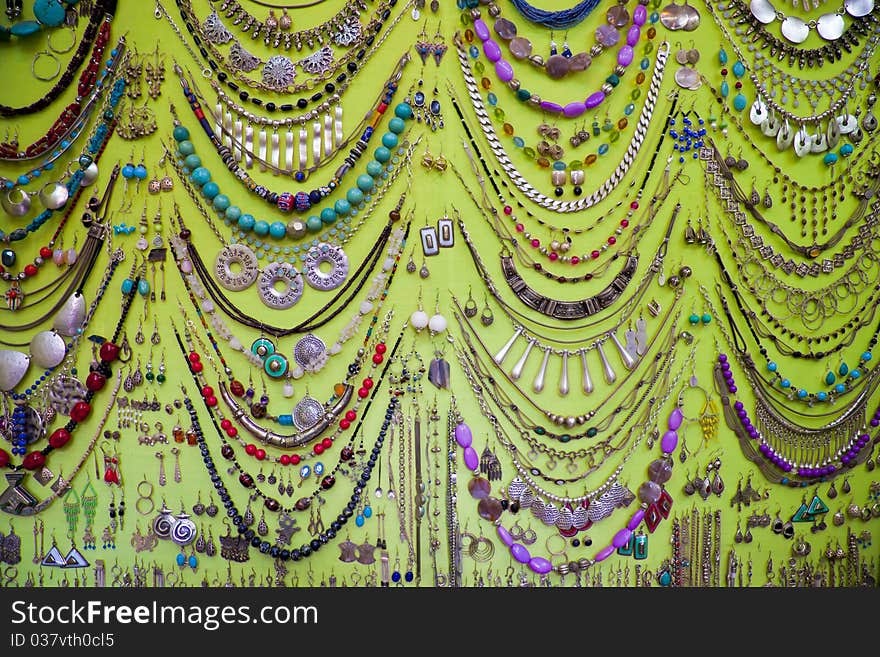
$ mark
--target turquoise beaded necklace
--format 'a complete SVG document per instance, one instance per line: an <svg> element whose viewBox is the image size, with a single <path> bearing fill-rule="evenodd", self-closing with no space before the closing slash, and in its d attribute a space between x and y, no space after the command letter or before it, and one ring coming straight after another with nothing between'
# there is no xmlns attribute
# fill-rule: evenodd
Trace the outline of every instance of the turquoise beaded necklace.
<svg viewBox="0 0 880 657"><path fill-rule="evenodd" d="M0 41L10 41L12 36L21 38L30 36L48 28L55 28L60 27L66 22L68 11L74 11L73 6L77 4L79 0L35 0L33 6L33 12L35 20L21 20L8 27L0 25ZM18 17L13 15L13 19Z"/></svg>
<svg viewBox="0 0 880 657"><path fill-rule="evenodd" d="M222 219L234 232L234 241L244 242L256 250L259 258L265 254L270 262L279 254L288 255L306 251L320 242L335 242L345 239L353 218L370 203L377 187L384 183L399 163L405 149L400 148L402 134L413 115L412 108L406 103L400 103L394 109L395 119L389 122L389 131L382 136L382 145L374 150L372 160L366 164L366 173L359 175L354 186L347 190L344 196L304 220L291 220L286 224L280 221L269 222L242 211L220 188L197 154L188 129L180 124L175 126L173 136L177 145L178 166ZM285 238L300 239L309 234L316 236L309 244L282 248L263 237L277 242ZM197 117L203 125L206 121L203 114Z"/></svg>

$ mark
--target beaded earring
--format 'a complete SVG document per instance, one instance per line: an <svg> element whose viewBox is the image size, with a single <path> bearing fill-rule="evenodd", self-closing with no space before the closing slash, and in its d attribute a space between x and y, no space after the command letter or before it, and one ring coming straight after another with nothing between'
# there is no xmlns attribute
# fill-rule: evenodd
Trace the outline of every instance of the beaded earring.
<svg viewBox="0 0 880 657"><path fill-rule="evenodd" d="M428 57L432 55L434 51L434 45L428 40L428 36L426 30L427 24L427 20L426 20L421 31L418 35L417 41L415 42L414 47L421 60L423 65L426 63Z"/></svg>
<svg viewBox="0 0 880 657"><path fill-rule="evenodd" d="M435 34L432 46L432 54L436 65L438 68L448 48L442 35L441 28L442 23L438 22L437 32ZM437 0L432 0L432 10L436 1Z"/></svg>

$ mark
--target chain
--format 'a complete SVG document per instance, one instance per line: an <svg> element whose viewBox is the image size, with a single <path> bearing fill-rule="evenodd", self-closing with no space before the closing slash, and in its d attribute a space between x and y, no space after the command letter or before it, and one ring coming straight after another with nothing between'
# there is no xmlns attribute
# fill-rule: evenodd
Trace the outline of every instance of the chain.
<svg viewBox="0 0 880 657"><path fill-rule="evenodd" d="M168 22L191 57L197 64L200 60L198 56L193 50L189 43L175 22L169 14L160 0L156 0L156 6L154 12L154 17L159 20L164 17ZM212 77L213 73L210 67L204 66L201 70L201 75L207 79Z"/></svg>

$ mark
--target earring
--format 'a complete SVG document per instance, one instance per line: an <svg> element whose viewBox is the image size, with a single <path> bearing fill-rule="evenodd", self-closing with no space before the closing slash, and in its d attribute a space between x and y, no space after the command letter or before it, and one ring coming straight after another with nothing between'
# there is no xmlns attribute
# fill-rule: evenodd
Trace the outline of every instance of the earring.
<svg viewBox="0 0 880 657"><path fill-rule="evenodd" d="M464 307L463 310L464 313L467 318L471 318L475 317L478 313L478 309L472 296L472 289L469 285L469 295Z"/></svg>
<svg viewBox="0 0 880 657"><path fill-rule="evenodd" d="M740 528L740 524L738 521L737 525L737 529L734 538L735 543L739 544L743 542L743 535Z"/></svg>
<svg viewBox="0 0 880 657"><path fill-rule="evenodd" d="M494 316L492 311L488 303L488 297L484 296L485 303L480 319L482 324L486 327L488 327L493 324L494 320Z"/></svg>
<svg viewBox="0 0 880 657"><path fill-rule="evenodd" d="M442 60L448 48L442 35L441 28L442 23L438 22L437 32L434 37L434 41L432 47L432 54L436 65L439 67ZM435 0L432 0L432 10L436 12L436 8L434 10Z"/></svg>
<svg viewBox="0 0 880 657"><path fill-rule="evenodd" d="M418 35L418 39L415 43L414 48L422 61L423 65L426 63L427 59L434 51L434 45L427 40L426 25L427 27L427 19L421 31Z"/></svg>
<svg viewBox="0 0 880 657"><path fill-rule="evenodd" d="M413 249L406 267L407 272L411 274L416 272L416 265L413 258L414 249Z"/></svg>
<svg viewBox="0 0 880 657"><path fill-rule="evenodd" d="M430 273L424 260L423 258L423 263L419 271L419 275L421 279L426 279L429 277Z"/></svg>
<svg viewBox="0 0 880 657"><path fill-rule="evenodd" d="M425 153L421 159L421 164L425 169L430 171L434 165L434 159L426 145Z"/></svg>
<svg viewBox="0 0 880 657"><path fill-rule="evenodd" d="M145 77L148 87L148 94L152 100L156 100L161 94L161 86L164 81L165 72L164 53L160 62L158 42L151 62L146 63Z"/></svg>
<svg viewBox="0 0 880 657"><path fill-rule="evenodd" d="M435 159L433 168L442 174L444 172L445 172L448 166L448 162L442 153Z"/></svg>
<svg viewBox="0 0 880 657"><path fill-rule="evenodd" d="M410 318L410 324L417 333L421 332L429 323L429 319L427 313L422 308L422 294L420 289L418 297L418 310L413 312Z"/></svg>
<svg viewBox="0 0 880 657"><path fill-rule="evenodd" d="M432 337L445 332L448 324L446 318L440 313L439 302L439 291L437 294L435 309L435 314L429 319L428 326Z"/></svg>

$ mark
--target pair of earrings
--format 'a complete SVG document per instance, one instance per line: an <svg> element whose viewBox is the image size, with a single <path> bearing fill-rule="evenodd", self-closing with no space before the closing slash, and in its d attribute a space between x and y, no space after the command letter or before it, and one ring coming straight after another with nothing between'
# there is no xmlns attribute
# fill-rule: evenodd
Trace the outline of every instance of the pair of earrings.
<svg viewBox="0 0 880 657"><path fill-rule="evenodd" d="M433 57L435 64L439 67L442 60L448 48L442 35L441 29L441 25L438 21L437 31L434 36L433 41L428 41L426 29L427 25L427 19L422 30L419 34L418 39L414 45L414 48L421 59L424 66L429 57Z"/></svg>
<svg viewBox="0 0 880 657"><path fill-rule="evenodd" d="M702 218L698 218L696 228L693 227L691 218L689 216L684 233L684 240L686 244L694 244L707 245L712 241L708 233L703 226Z"/></svg>
<svg viewBox="0 0 880 657"><path fill-rule="evenodd" d="M417 267L414 261L414 249L413 249L406 267L407 272L411 274L416 272ZM423 257L422 267L419 270L419 276L423 279L428 279L430 272Z"/></svg>
<svg viewBox="0 0 880 657"><path fill-rule="evenodd" d="M158 194L161 192L171 192L174 187L173 179L167 174L167 162L164 156L160 162L165 174L160 180L157 170L154 170L154 176L148 183L148 192L153 195Z"/></svg>
<svg viewBox="0 0 880 657"><path fill-rule="evenodd" d="M427 314L422 307L422 299L420 290L418 301L418 310L414 311L410 317L410 324L415 331L419 333L426 328L428 328L432 337L443 333L447 330L448 323L447 319L440 313L439 300L439 291L437 295L435 307L435 313L429 318Z"/></svg>
<svg viewBox="0 0 880 657"><path fill-rule="evenodd" d="M469 288L469 296L463 309L464 314L468 318L473 318L478 314L479 310L472 296L471 288ZM481 322L486 328L492 325L494 321L494 315L488 303L488 297L485 297L485 304L480 317Z"/></svg>
<svg viewBox="0 0 880 657"><path fill-rule="evenodd" d="M679 87L694 91L698 89L702 86L702 78L699 72L694 68L700 58L700 53L694 46L694 42L691 40L691 48L685 49L678 43L679 48L675 56L675 60L681 66L676 72L674 78Z"/></svg>
<svg viewBox="0 0 880 657"><path fill-rule="evenodd" d="M441 173L445 172L448 167L448 162L442 153L436 156L436 157L431 154L427 147L421 160L421 164L427 171L435 170Z"/></svg>
<svg viewBox="0 0 880 657"><path fill-rule="evenodd" d="M739 544L742 543L751 543L753 539L751 532L751 527L747 524L747 529L745 534L743 534L740 527L740 523L738 521L737 525L737 529L734 538L735 543Z"/></svg>

